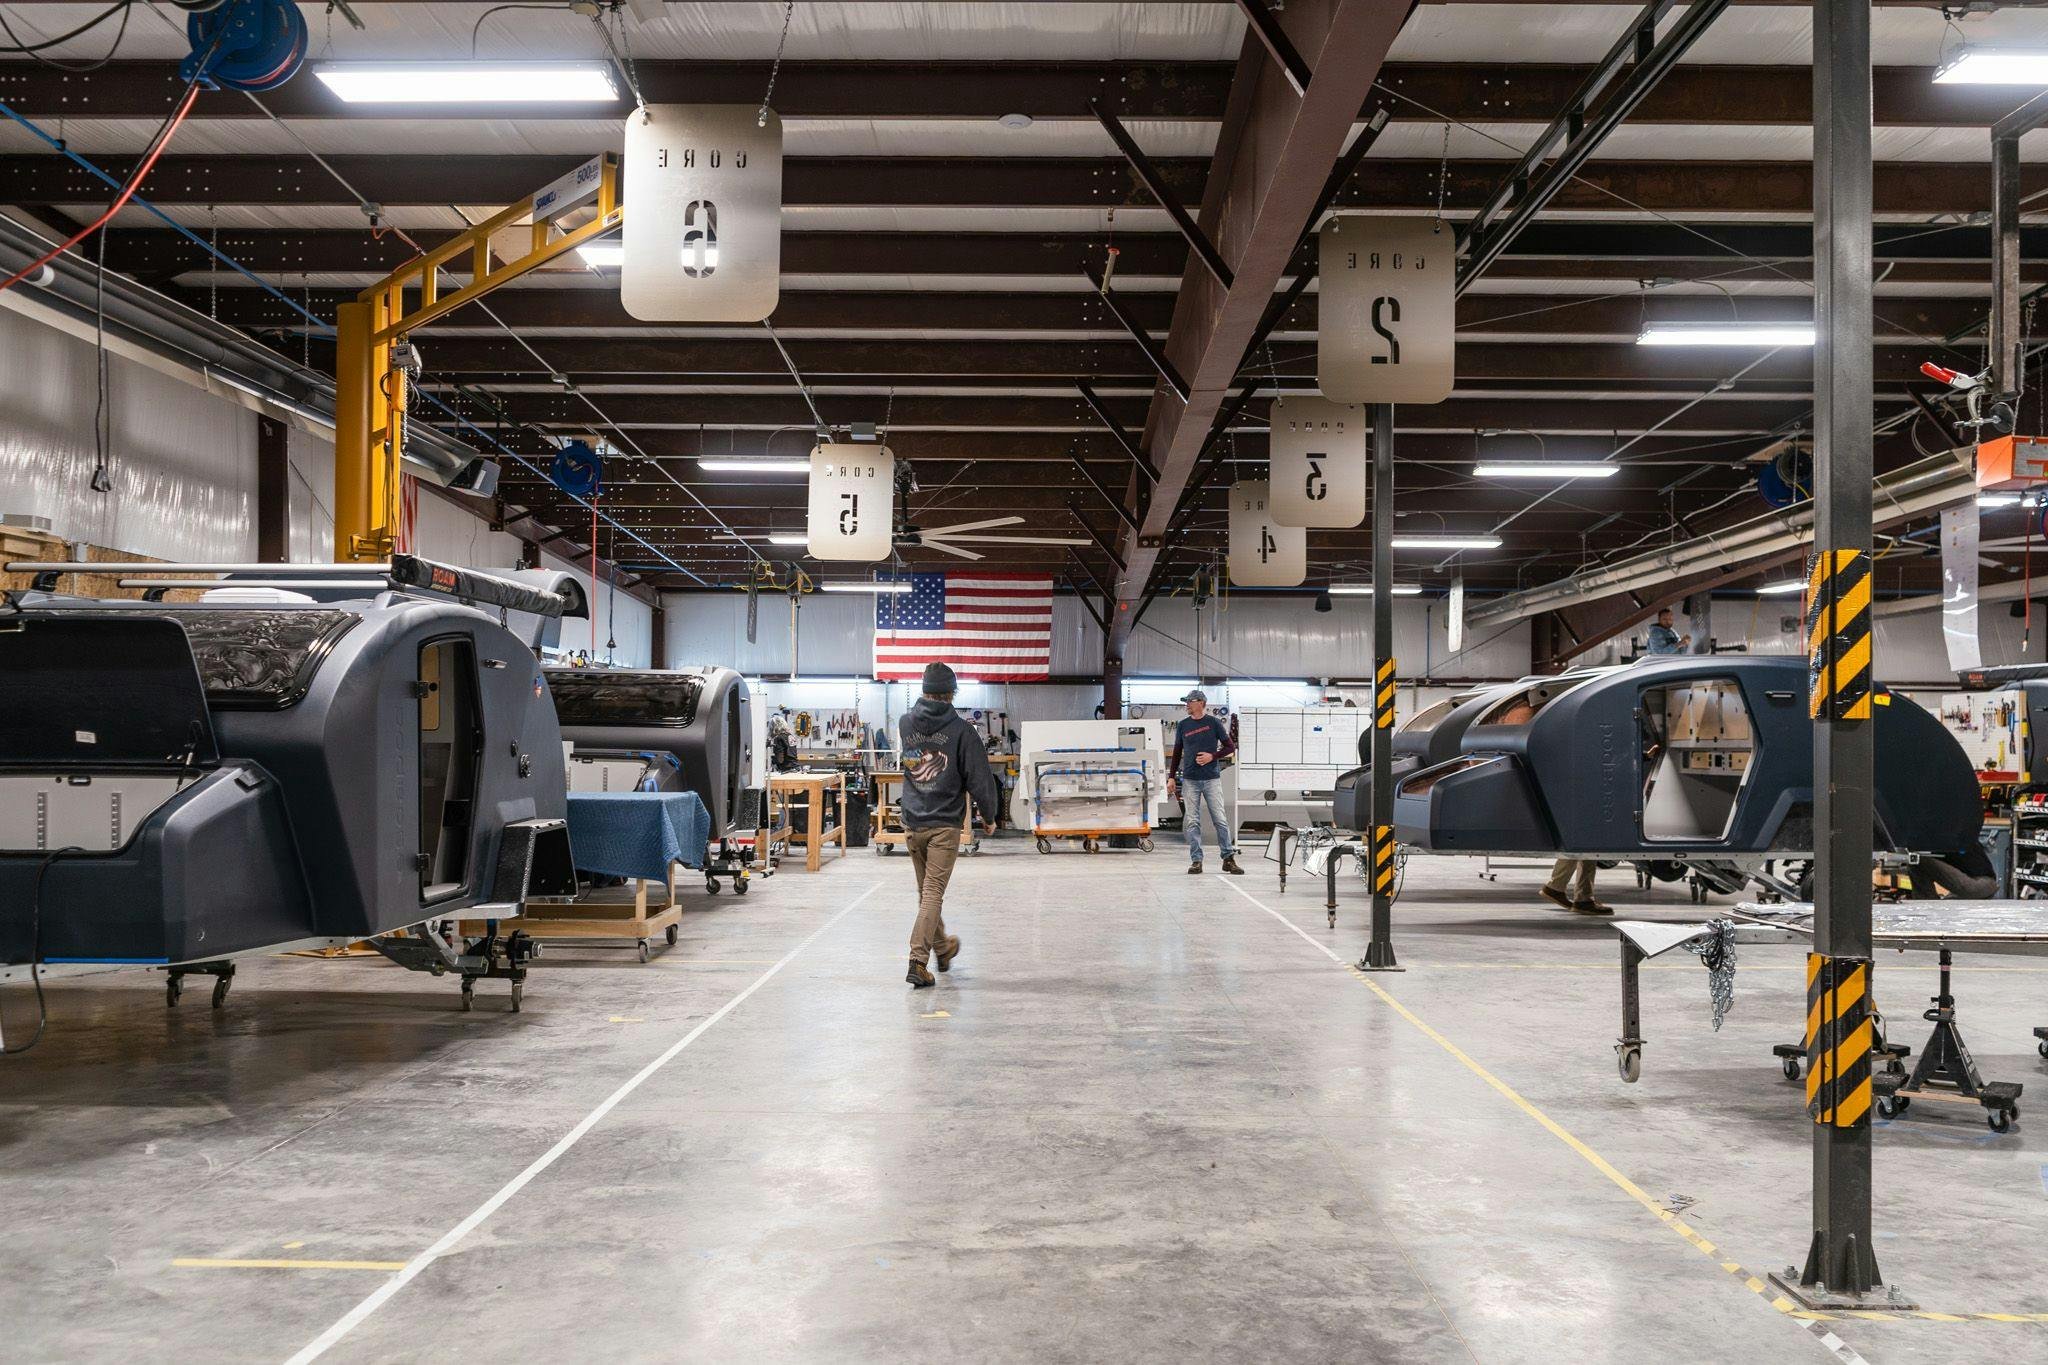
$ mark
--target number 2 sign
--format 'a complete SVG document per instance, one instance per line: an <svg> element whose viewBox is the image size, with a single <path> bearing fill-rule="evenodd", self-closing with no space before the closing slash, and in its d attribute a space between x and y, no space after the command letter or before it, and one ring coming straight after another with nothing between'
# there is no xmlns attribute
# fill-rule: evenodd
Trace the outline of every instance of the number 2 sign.
<svg viewBox="0 0 2048 1365"><path fill-rule="evenodd" d="M1319 397L1294 395L1276 398L1270 408L1270 504L1274 519L1284 525L1315 528L1353 528L1363 522L1367 509L1367 422L1363 405L1335 403Z"/></svg>
<svg viewBox="0 0 2048 1365"><path fill-rule="evenodd" d="M1325 397L1342 402L1432 404L1451 396L1455 372L1455 233L1432 219L1349 214L1334 216L1319 234L1319 307L1318 384Z"/></svg>
<svg viewBox="0 0 2048 1365"><path fill-rule="evenodd" d="M1231 485L1228 516L1228 567L1231 583L1241 587L1294 587L1304 582L1306 571L1306 529L1279 525L1272 516L1267 481L1244 481Z"/></svg>

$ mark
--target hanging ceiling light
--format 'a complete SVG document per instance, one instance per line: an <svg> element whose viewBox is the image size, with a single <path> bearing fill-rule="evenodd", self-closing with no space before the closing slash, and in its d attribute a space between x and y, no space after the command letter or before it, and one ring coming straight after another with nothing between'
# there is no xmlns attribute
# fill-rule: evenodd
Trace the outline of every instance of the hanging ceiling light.
<svg viewBox="0 0 2048 1365"><path fill-rule="evenodd" d="M2009 48L1963 45L1954 50L1938 68L1933 79L1938 84L2048 85L2048 48Z"/></svg>
<svg viewBox="0 0 2048 1365"><path fill-rule="evenodd" d="M340 99L349 103L616 103L620 97L609 64L602 62L372 62L328 63L316 67L313 74Z"/></svg>
<svg viewBox="0 0 2048 1365"><path fill-rule="evenodd" d="M1756 590L1759 595L1787 595L1802 591L1806 585L1804 580L1794 579L1763 585Z"/></svg>
<svg viewBox="0 0 2048 1365"><path fill-rule="evenodd" d="M1499 537L1491 534L1475 535L1443 534L1397 534L1390 539L1391 547L1400 549L1465 550L1495 550L1503 544Z"/></svg>
<svg viewBox="0 0 2048 1365"><path fill-rule="evenodd" d="M914 592L914 585L907 581L830 581L819 584L821 591L840 593L883 594L908 594Z"/></svg>
<svg viewBox="0 0 2048 1365"><path fill-rule="evenodd" d="M809 473L810 459L802 457L757 457L699 458L696 463L700 469L709 472Z"/></svg>
<svg viewBox="0 0 2048 1365"><path fill-rule="evenodd" d="M1483 461L1474 465L1474 477L1494 478L1556 479L1561 480L1589 478L1598 479L1611 477L1620 471L1618 464L1590 462L1583 463L1540 461Z"/></svg>
<svg viewBox="0 0 2048 1365"><path fill-rule="evenodd" d="M1817 340L1814 324L1797 322L1779 323L1716 321L1695 322L1656 322L1645 324L1639 335L1637 344L1647 346L1732 346L1758 347L1813 346Z"/></svg>
<svg viewBox="0 0 2048 1365"><path fill-rule="evenodd" d="M1370 595L1373 591L1373 584L1333 584L1327 589L1328 593L1335 595ZM1420 595L1423 591L1422 585L1410 583L1397 583L1391 586L1391 595L1396 596L1411 596Z"/></svg>
<svg viewBox="0 0 2048 1365"><path fill-rule="evenodd" d="M613 240L587 243L577 248L577 253L586 265L591 267L620 268L623 263L624 250L622 242Z"/></svg>

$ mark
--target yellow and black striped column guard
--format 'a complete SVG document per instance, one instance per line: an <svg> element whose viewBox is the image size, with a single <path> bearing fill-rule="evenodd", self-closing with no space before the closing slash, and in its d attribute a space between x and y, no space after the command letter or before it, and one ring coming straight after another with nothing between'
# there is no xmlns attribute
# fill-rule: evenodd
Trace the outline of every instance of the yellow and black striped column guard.
<svg viewBox="0 0 2048 1365"><path fill-rule="evenodd" d="M1394 721L1395 677L1396 664L1391 655L1380 662L1376 676L1375 727L1379 729L1392 729Z"/></svg>
<svg viewBox="0 0 2048 1365"><path fill-rule="evenodd" d="M1842 1128L1866 1127L1872 1106L1872 1054L1874 1028L1870 1007L1870 961L1809 954L1807 968L1808 995L1806 1096L1809 1115L1817 1124Z"/></svg>
<svg viewBox="0 0 2048 1365"><path fill-rule="evenodd" d="M1390 825L1375 825L1373 829L1372 846L1373 868L1373 889L1376 896L1391 897L1395 872L1394 856L1396 843L1394 827Z"/></svg>
<svg viewBox="0 0 2048 1365"><path fill-rule="evenodd" d="M1807 628L1810 668L1810 714L1814 719L1867 720L1871 714L1872 666L1870 557L1864 550L1826 550L1813 555L1807 590Z"/></svg>

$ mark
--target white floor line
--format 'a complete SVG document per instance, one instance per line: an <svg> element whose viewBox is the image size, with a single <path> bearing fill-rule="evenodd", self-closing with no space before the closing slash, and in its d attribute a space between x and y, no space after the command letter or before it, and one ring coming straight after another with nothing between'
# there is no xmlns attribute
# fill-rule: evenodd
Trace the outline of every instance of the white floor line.
<svg viewBox="0 0 2048 1365"><path fill-rule="evenodd" d="M430 1247L426 1248L306 1347L290 1358L286 1365L308 1365L333 1347L438 1259L445 1255L521 1190L577 1144L608 1113L658 1071L762 987L810 945L881 888L875 885L862 893L760 975L753 982L617 1088L557 1142Z"/></svg>

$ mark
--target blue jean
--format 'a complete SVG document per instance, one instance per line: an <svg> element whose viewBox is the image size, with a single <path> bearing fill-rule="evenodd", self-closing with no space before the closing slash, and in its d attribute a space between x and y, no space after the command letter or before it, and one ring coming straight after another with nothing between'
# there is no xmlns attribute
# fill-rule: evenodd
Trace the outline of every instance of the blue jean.
<svg viewBox="0 0 2048 1365"><path fill-rule="evenodd" d="M1180 784L1184 810L1184 827L1191 861L1200 862L1203 857L1201 837L1201 817L1206 809L1222 855L1227 860L1234 855L1234 846L1222 795L1220 777L1206 780L1185 779Z"/></svg>

